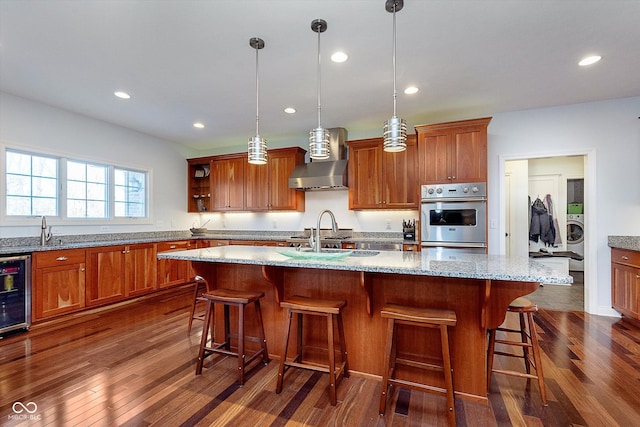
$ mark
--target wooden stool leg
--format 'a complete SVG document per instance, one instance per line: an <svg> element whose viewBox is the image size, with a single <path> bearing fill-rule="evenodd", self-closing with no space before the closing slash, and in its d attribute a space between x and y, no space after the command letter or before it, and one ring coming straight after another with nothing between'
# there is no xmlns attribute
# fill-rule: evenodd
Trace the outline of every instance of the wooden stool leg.
<svg viewBox="0 0 640 427"><path fill-rule="evenodd" d="M342 359L344 362L344 370L343 377L348 379L349 375L349 371L347 353L345 335L342 315L341 313L337 315L337 317L340 343Z"/></svg>
<svg viewBox="0 0 640 427"><path fill-rule="evenodd" d="M491 384L492 373L493 369L493 363L495 347L496 331L494 328L489 331L489 342L488 346L487 365L487 392L489 392Z"/></svg>
<svg viewBox="0 0 640 427"><path fill-rule="evenodd" d="M531 373L531 368L530 364L531 356L529 352L529 337L527 334L527 326L525 322L525 313L519 313L520 331L521 337L521 341L524 345L522 346L523 356L525 367L526 373L529 374ZM529 329L531 328L531 324L529 321Z"/></svg>
<svg viewBox="0 0 640 427"><path fill-rule="evenodd" d="M336 406L337 402L336 385L335 357L334 338L333 315L329 314L326 316L327 320L328 350L329 362L329 373L330 389L329 387L330 402L332 406Z"/></svg>
<svg viewBox="0 0 640 427"><path fill-rule="evenodd" d="M440 325L440 329L443 363L443 367L445 380L445 384L447 391L446 395L447 399L448 412L449 424L452 426L456 426L455 405L453 383L449 344L448 333L448 329L446 325Z"/></svg>
<svg viewBox="0 0 640 427"><path fill-rule="evenodd" d="M199 349L197 365L196 366L196 375L200 375L202 372L203 363L205 356L205 349L207 341L207 337L213 313L213 308L214 306L210 300L207 300L206 306L206 310L201 340ZM213 336L212 341L213 343Z"/></svg>
<svg viewBox="0 0 640 427"><path fill-rule="evenodd" d="M259 300L254 300L254 305L258 324L259 332L258 330L260 342L261 340L262 356L263 361L266 365L269 361L269 354L267 348L266 336L265 334L262 315L261 308Z"/></svg>
<svg viewBox="0 0 640 427"><path fill-rule="evenodd" d="M238 379L239 385L244 385L245 362L244 364L245 356L245 349L244 316L244 304L238 304L238 372Z"/></svg>
<svg viewBox="0 0 640 427"><path fill-rule="evenodd" d="M539 344L532 313L528 313L527 316L528 316L529 330L531 338L532 344L532 349L535 365L536 375L537 373L539 387L542 401L544 406L548 405L547 401L546 390L544 382L544 377L541 359Z"/></svg>
<svg viewBox="0 0 640 427"><path fill-rule="evenodd" d="M230 341L230 312L229 305L225 304L224 305L224 340L225 348L228 352L229 351L231 350Z"/></svg>
<svg viewBox="0 0 640 427"><path fill-rule="evenodd" d="M191 332L193 319L195 315L196 306L198 301L198 294L200 286L199 282L196 281L194 284L195 287L194 292L193 301L190 314L188 326L188 335Z"/></svg>
<svg viewBox="0 0 640 427"><path fill-rule="evenodd" d="M281 393L283 384L284 369L286 360L289 341L289 337L291 329L292 319L292 311L288 308L287 313L286 327L284 336L285 336L284 348L280 360L277 380L276 393L277 394Z"/></svg>
<svg viewBox="0 0 640 427"><path fill-rule="evenodd" d="M383 369L383 373L381 387L381 393L379 411L379 415L384 415L386 410L386 406L388 383L389 378L391 375L391 368L392 348L395 343L395 323L394 319L388 319L387 324L387 329Z"/></svg>

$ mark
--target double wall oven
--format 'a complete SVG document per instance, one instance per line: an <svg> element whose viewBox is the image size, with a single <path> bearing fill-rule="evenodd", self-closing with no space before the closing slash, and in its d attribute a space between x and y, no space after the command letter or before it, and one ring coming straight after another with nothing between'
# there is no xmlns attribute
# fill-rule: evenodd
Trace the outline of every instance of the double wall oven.
<svg viewBox="0 0 640 427"><path fill-rule="evenodd" d="M443 254L454 253L486 253L487 243L487 196L486 183L451 183L435 185L421 185L421 242L422 250L431 253Z"/></svg>

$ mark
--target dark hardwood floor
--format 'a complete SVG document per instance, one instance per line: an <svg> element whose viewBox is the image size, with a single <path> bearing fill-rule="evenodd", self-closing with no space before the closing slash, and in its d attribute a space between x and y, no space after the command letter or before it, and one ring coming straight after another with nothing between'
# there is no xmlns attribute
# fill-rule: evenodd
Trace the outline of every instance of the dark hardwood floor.
<svg viewBox="0 0 640 427"><path fill-rule="evenodd" d="M207 362L202 376L195 376L195 364L202 322L195 322L190 337L186 332L192 288L179 288L168 294L159 295L113 309L75 316L33 327L29 332L10 335L0 341L0 426L208 426L429 426L448 425L442 397L401 389L393 393L385 418L378 415L380 380L353 375L341 383L338 389L338 406L329 405L327 375L299 370L289 371L282 394L275 395L277 360L251 370L243 388L235 384L235 361L221 355ZM543 309L535 316L543 351L543 363L550 406L542 406L536 381L494 374L488 404L456 398L456 413L459 426L640 426L640 331L614 318L594 316L583 313ZM496 356L495 366L516 366L522 361Z"/></svg>

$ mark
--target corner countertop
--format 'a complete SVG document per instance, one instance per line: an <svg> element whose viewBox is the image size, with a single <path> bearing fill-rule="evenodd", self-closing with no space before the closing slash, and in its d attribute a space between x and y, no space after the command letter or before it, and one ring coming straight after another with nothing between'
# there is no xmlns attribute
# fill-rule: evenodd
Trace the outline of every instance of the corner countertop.
<svg viewBox="0 0 640 427"><path fill-rule="evenodd" d="M640 251L640 236L608 236L608 246L613 248L626 249L636 251Z"/></svg>
<svg viewBox="0 0 640 427"><path fill-rule="evenodd" d="M376 251L351 251L358 255L362 252L378 253L372 256L349 256L340 260L298 259L287 257L282 253L290 249L271 247L225 246L219 247L170 252L158 254L158 258L218 263L252 264L296 268L307 268L415 275L528 282L567 284L572 283L572 277L556 271L549 267L528 258L522 258L493 255L463 254L441 258L424 252Z"/></svg>

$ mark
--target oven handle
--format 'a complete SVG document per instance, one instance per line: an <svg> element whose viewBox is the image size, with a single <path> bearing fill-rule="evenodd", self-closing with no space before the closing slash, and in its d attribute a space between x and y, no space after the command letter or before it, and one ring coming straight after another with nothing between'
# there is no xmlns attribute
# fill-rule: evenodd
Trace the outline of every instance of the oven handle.
<svg viewBox="0 0 640 427"><path fill-rule="evenodd" d="M484 197L479 197L475 198L437 198L425 199L421 199L422 204L434 203L461 202L486 202L488 198Z"/></svg>
<svg viewBox="0 0 640 427"><path fill-rule="evenodd" d="M422 241L421 244L422 247L443 247L466 248L486 248L488 244L481 242L475 242L471 243L465 242L466 243L454 242L448 242Z"/></svg>

